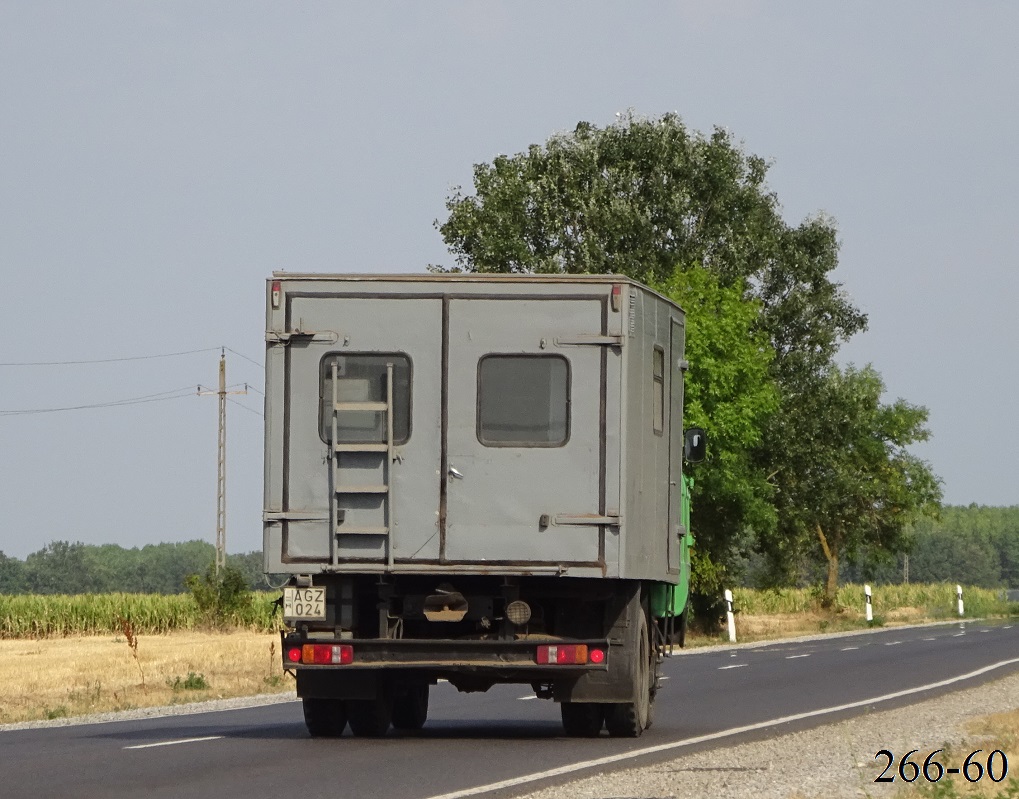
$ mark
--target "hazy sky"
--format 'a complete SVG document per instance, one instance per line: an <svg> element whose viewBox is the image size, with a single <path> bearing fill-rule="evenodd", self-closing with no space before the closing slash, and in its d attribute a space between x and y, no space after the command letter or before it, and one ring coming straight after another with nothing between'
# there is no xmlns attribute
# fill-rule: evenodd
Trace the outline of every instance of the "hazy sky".
<svg viewBox="0 0 1019 799"><path fill-rule="evenodd" d="M166 401L50 413L0 415L0 550L20 558L56 539L125 545L215 537L217 399L192 395L196 384L216 385L219 346L228 346L228 382L261 386L264 348L264 280L273 270L419 272L429 263L453 263L434 227L452 185L470 186L472 164L524 149L584 120L603 126L625 109L652 116L674 110L695 130L726 126L747 150L771 160L770 182L791 225L819 211L836 218L843 243L837 278L870 318L870 329L844 348L845 360L876 365L894 397L929 406L934 440L917 450L942 478L948 503L1019 504L1019 436L1011 408L1019 391L1016 367L1019 231L1014 220L1019 179L1019 4L1003 2L693 2L689 3L549 2L57 2L0 0L0 271L4 296L0 412L109 403L168 392ZM254 391L228 405L228 548L235 552L261 548L262 397ZM158 355L195 350L194 354L99 364L9 365Z"/></svg>

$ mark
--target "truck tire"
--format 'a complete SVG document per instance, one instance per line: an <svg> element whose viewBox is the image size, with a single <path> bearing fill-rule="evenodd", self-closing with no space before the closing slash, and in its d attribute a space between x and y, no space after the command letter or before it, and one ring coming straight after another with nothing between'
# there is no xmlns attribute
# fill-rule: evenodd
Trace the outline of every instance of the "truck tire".
<svg viewBox="0 0 1019 799"><path fill-rule="evenodd" d="M572 703L563 701L560 705L563 726L566 734L571 737L597 737L604 725L605 712L602 705L597 703L582 702Z"/></svg>
<svg viewBox="0 0 1019 799"><path fill-rule="evenodd" d="M347 716L346 709L342 700L326 698L304 697L302 701L306 726L311 737L338 737L342 735L347 725Z"/></svg>
<svg viewBox="0 0 1019 799"><path fill-rule="evenodd" d="M417 731L423 727L427 718L429 694L429 684L409 686L397 692L394 699L392 718L392 724L395 729L405 731Z"/></svg>
<svg viewBox="0 0 1019 799"><path fill-rule="evenodd" d="M375 699L365 700L346 700L347 717L351 730L356 737L382 737L387 733L391 725L393 714L393 694L387 691L383 691Z"/></svg>
<svg viewBox="0 0 1019 799"><path fill-rule="evenodd" d="M647 621L644 613L640 611L637 634L637 639L634 643L632 656L634 659L632 671L634 686L633 694L635 702L605 704L605 724L611 736L637 738L651 725L652 656L648 633Z"/></svg>

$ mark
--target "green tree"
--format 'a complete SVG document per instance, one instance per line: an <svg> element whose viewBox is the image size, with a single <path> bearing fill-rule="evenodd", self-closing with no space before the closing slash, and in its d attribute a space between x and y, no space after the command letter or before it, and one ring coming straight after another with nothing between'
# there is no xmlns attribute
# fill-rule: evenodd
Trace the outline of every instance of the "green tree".
<svg viewBox="0 0 1019 799"><path fill-rule="evenodd" d="M747 293L761 302L759 324L772 341L783 373L829 362L840 342L866 327L866 317L853 306L829 275L837 265L837 232L831 219L818 215L793 228L782 219L778 199L766 184L768 164L760 157L744 153L728 132L717 127L709 137L687 129L678 116L670 113L654 120L630 114L604 129L583 121L570 133L553 135L545 144L474 167L474 195L465 194L459 186L447 199L448 219L437 226L461 270L481 272L564 273L620 273L649 284L670 278L678 269L700 266L714 272L725 287L742 283Z"/></svg>
<svg viewBox="0 0 1019 799"><path fill-rule="evenodd" d="M910 580L917 582L945 582L989 588L997 587L1002 584L1001 566L998 553L989 537L978 533L967 533L938 523L919 533L910 558Z"/></svg>
<svg viewBox="0 0 1019 799"><path fill-rule="evenodd" d="M795 561L794 553L813 544L823 554L827 575L824 594L827 602L834 602L841 559L854 556L864 547L892 553L907 551L910 545L909 531L914 520L936 509L941 498L940 485L927 464L909 452L908 445L928 439L927 409L899 400L889 405L880 401L885 388L879 375L871 368L830 368L811 394L799 398L807 412L800 418L810 422L809 429L799 428L797 437L781 437L771 442L776 460L786 465L795 479L786 480L778 507L781 523L777 529L790 561Z"/></svg>
<svg viewBox="0 0 1019 799"><path fill-rule="evenodd" d="M89 592L93 586L87 564L85 545L80 542L54 541L35 553L31 553L26 559L24 571L27 590L31 593L44 594L79 594Z"/></svg>
<svg viewBox="0 0 1019 799"><path fill-rule="evenodd" d="M985 587L1005 586L1019 589L1019 507L991 507L972 504L968 506L946 506L936 519L922 519L914 527L915 544L910 554L910 578L914 581L945 581Z"/></svg>
<svg viewBox="0 0 1019 799"><path fill-rule="evenodd" d="M650 120L630 114L604 129L585 122L523 152L474 166L474 195L457 188L447 199L448 219L437 226L461 270L482 272L621 273L656 286L688 305L690 323L705 310L683 297L684 288L697 290L694 274L710 272L727 302L738 298L753 309L747 339L771 349L768 370L756 384L775 391L774 410L744 380L731 389L751 393L719 407L687 405L688 420L703 423L711 433L713 465L699 478L695 504L698 539L698 571L712 589L738 562L736 551L746 546L751 531L774 563L797 546L776 533L776 513L766 499L805 478L782 460L770 440L777 431L798 438L810 427L800 398L828 367L841 342L866 326L866 320L829 276L837 264L837 233L832 220L818 215L793 228L783 221L776 195L766 186L767 162L744 152L727 131L715 129L709 137L688 130L676 114ZM742 352L707 358L689 380L690 396L712 396L707 382L723 388L729 359L742 363ZM797 466L816 471L820 464L803 460ZM691 347L697 347L697 333L690 330Z"/></svg>
<svg viewBox="0 0 1019 799"><path fill-rule="evenodd" d="M772 355L766 335L756 327L758 303L745 300L741 284L724 288L713 274L701 268L675 272L669 279L652 285L686 310L687 356L690 363L684 395L684 422L689 426L702 426L711 430L709 459L696 467L693 500L696 511L693 588L701 597L720 597L722 590L736 579L731 567L749 546L748 530L773 527L775 522L771 485L751 454L760 441L763 422L777 406L778 393L769 371ZM711 605L701 602L695 610L704 614Z"/></svg>
<svg viewBox="0 0 1019 799"><path fill-rule="evenodd" d="M236 621L245 607L250 605L250 595L244 576L238 569L226 565L218 574L214 565L210 565L204 575L193 574L186 577L186 583L199 609L205 617L206 623L213 627L222 627Z"/></svg>
<svg viewBox="0 0 1019 799"><path fill-rule="evenodd" d="M15 594L22 593L26 587L24 571L24 564L20 560L8 556L0 551L0 594Z"/></svg>

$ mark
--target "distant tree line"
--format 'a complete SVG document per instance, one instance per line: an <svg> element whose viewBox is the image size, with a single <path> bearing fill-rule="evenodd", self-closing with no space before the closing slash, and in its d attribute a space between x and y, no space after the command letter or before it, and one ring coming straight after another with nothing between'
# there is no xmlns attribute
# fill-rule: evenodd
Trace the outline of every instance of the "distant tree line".
<svg viewBox="0 0 1019 799"><path fill-rule="evenodd" d="M901 583L907 578L912 583L947 582L979 587L1019 589L1019 506L997 507L974 505L944 507L937 518L922 518L908 530L906 552L892 553L877 547L862 548L840 565L840 582ZM187 577L207 575L216 555L212 544L198 540L181 543L165 543L129 549L116 545L93 545L56 541L21 560L0 553L0 594L69 594L121 592L170 594L188 592ZM262 553L228 555L227 565L242 575L248 590L265 590L269 588L262 571ZM827 578L827 563L815 555L804 556L788 570L797 575L793 582L802 586L821 584ZM744 585L760 588L771 585L769 564L753 556L743 564ZM280 585L282 577L270 576L273 585Z"/></svg>
<svg viewBox="0 0 1019 799"><path fill-rule="evenodd" d="M185 580L191 575L205 575L215 560L215 547L208 542L196 540L182 543L163 543L128 549L114 544L96 545L56 541L31 554L23 561L0 552L0 594L72 594L121 592L163 594L185 593L189 590ZM253 552L227 556L227 565L241 574L248 589L255 590L269 589L262 571L262 553Z"/></svg>
<svg viewBox="0 0 1019 799"><path fill-rule="evenodd" d="M907 532L904 552L892 553L873 547L862 548L840 566L840 581L860 583L923 583L946 582L986 588L1019 589L1019 506L997 507L972 504L968 506L944 506L937 517L925 517L914 523ZM797 571L799 585L815 584L824 578L825 565L816 557L800 561ZM748 587L766 587L769 573L765 564L751 558L746 570Z"/></svg>

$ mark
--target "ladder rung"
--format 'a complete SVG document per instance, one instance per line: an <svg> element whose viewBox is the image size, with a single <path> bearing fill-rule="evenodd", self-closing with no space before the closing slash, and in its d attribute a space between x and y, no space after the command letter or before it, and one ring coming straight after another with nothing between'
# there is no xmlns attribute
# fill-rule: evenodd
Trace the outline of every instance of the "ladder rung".
<svg viewBox="0 0 1019 799"><path fill-rule="evenodd" d="M388 535L390 529L384 526L380 527L351 527L339 526L336 530L336 535Z"/></svg>
<svg viewBox="0 0 1019 799"><path fill-rule="evenodd" d="M387 402L369 401L352 402L337 402L333 404L336 411L367 411L380 412L388 410L388 406Z"/></svg>
<svg viewBox="0 0 1019 799"><path fill-rule="evenodd" d="M340 486L336 486L335 492L338 494L376 494L387 493L389 489L389 485L349 485L351 486L344 485Z"/></svg>
<svg viewBox="0 0 1019 799"><path fill-rule="evenodd" d="M386 452L389 448L388 443L373 443L351 444L343 444L339 443L334 445L334 451L339 452Z"/></svg>

